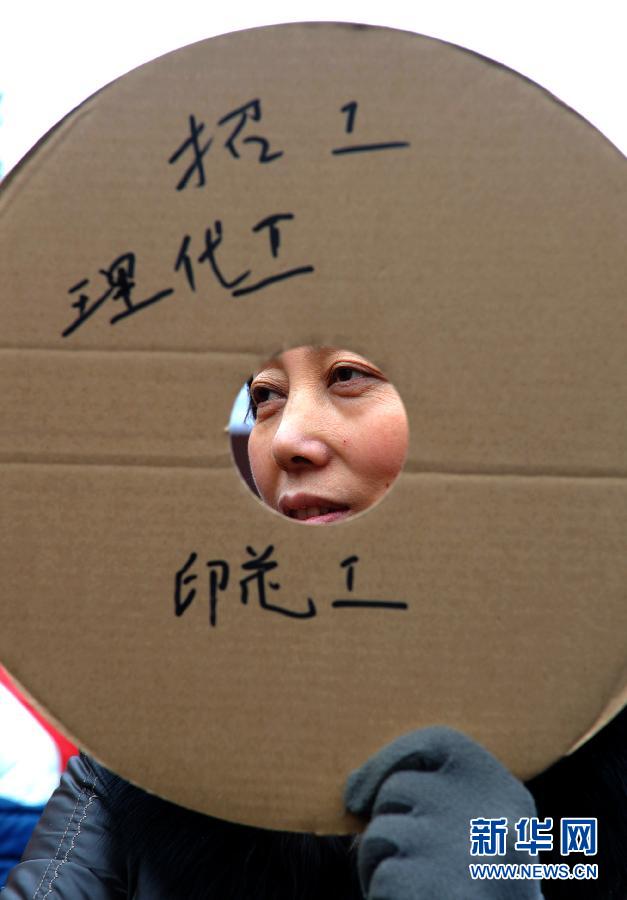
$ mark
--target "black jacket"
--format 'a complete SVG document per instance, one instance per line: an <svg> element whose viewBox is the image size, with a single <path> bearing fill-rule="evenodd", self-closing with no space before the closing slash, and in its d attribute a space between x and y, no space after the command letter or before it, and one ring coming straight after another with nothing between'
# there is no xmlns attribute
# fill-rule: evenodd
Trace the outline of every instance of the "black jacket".
<svg viewBox="0 0 627 900"><path fill-rule="evenodd" d="M351 837L326 837L269 831L236 825L189 811L135 788L83 755L72 759L27 848L22 862L13 870L1 895L2 900L131 900L296 900L361 900Z"/></svg>

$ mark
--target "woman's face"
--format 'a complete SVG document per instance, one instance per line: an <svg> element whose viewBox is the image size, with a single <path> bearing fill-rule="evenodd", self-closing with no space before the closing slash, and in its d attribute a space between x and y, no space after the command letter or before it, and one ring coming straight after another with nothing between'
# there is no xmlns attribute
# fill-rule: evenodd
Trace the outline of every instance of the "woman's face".
<svg viewBox="0 0 627 900"><path fill-rule="evenodd" d="M395 389L372 363L353 352L331 348L298 347L272 360L253 376L250 386L251 405L256 418L249 440L249 458L254 479L263 501L286 516L310 524L326 524L339 521L368 508L385 493L400 471L406 455L408 440L408 425L403 405Z"/></svg>

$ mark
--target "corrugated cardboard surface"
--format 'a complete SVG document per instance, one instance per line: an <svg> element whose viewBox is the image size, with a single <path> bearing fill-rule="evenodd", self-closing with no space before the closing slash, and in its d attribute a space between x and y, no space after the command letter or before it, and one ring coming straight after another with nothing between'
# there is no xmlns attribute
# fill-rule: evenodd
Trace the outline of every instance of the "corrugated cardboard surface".
<svg viewBox="0 0 627 900"><path fill-rule="evenodd" d="M399 31L336 25L292 25L244 32L194 45L150 63L106 88L65 119L6 181L2 192L0 461L3 594L0 657L33 696L103 763L146 788L212 815L272 827L324 831L352 828L340 805L345 775L385 742L412 728L445 721L477 737L522 777L538 772L569 749L624 686L627 572L626 184L624 158L588 124L529 81L461 49ZM226 426L233 397L252 369L275 351L311 343L347 347L373 360L395 383L407 407L411 436L406 468L377 509L334 527L300 527L261 506L232 467ZM126 305L112 293L77 327L74 303L83 292L86 309L106 293L113 260L134 253L132 305L169 290L163 298L111 323ZM253 583L243 604L243 564L269 547L279 567L266 576L266 603L313 617L297 618L263 607ZM358 555L352 598L404 601L408 609L340 609L332 602L349 597L342 560ZM230 572L210 625L208 588L215 561L227 562ZM271 256L268 228L253 228L274 213L282 215L278 256ZM197 592L181 616L174 615L176 572L187 578L180 597ZM203 255L207 228L214 238L223 230L214 257L226 288ZM303 271L240 296L233 293L295 268ZM256 100L245 121L230 113Z"/></svg>

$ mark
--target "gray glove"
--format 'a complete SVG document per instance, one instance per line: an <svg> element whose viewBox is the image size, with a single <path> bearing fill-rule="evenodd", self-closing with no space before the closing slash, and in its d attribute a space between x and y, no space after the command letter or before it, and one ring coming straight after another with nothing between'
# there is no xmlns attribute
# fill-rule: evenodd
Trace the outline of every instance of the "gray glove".
<svg viewBox="0 0 627 900"><path fill-rule="evenodd" d="M525 850L514 851L517 836L514 825L519 819L537 817L533 798L524 786L485 749L459 732L443 727L432 727L410 733L386 746L349 777L345 794L346 807L355 815L372 818L359 843L358 866L362 889L367 900L529 900L541 900L540 882L533 880L473 880L468 872L470 863L534 863L538 859ZM471 856L470 819L500 819L504 816L509 824L505 856Z"/></svg>

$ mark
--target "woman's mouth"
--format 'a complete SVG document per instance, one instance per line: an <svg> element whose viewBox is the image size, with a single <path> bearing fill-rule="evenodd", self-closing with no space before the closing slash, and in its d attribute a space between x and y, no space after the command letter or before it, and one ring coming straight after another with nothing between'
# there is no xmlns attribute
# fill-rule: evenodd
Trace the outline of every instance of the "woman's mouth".
<svg viewBox="0 0 627 900"><path fill-rule="evenodd" d="M333 502L309 495L293 495L295 496L282 498L279 504L279 510L289 518L309 524L329 524L340 520L349 516L351 511L348 505Z"/></svg>
<svg viewBox="0 0 627 900"><path fill-rule="evenodd" d="M348 509L344 510L339 509L333 510L322 507L312 507L310 508L294 510L288 514L290 518L305 522L309 524L325 524L337 521L347 516L351 512Z"/></svg>

